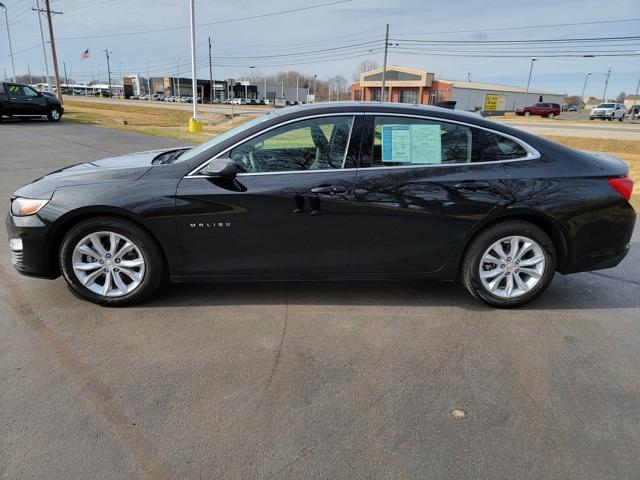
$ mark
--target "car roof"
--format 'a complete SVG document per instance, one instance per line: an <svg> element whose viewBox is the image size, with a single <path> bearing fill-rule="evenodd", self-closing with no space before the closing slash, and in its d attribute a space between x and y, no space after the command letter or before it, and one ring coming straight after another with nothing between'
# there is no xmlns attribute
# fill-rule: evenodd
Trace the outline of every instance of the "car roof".
<svg viewBox="0 0 640 480"><path fill-rule="evenodd" d="M384 102L362 101L340 101L338 102L324 102L312 103L290 106L277 111L276 116L292 115L293 116L329 113L349 112L392 113L412 115L443 117L454 119L458 117L463 121L467 121L471 119L477 121L483 118L476 113L427 105Z"/></svg>

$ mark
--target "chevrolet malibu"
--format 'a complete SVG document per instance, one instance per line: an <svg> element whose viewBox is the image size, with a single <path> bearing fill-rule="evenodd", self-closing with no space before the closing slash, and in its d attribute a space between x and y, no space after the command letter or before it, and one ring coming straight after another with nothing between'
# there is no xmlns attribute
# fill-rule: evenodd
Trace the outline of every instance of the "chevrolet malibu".
<svg viewBox="0 0 640 480"><path fill-rule="evenodd" d="M197 147L148 152L78 164L51 173L15 191L6 222L13 265L22 274L52 279L62 275L75 295L101 305L127 305L147 299L167 278L174 282L193 281L387 279L425 278L450 281L458 279L474 297L496 307L514 307L530 301L546 290L556 272L563 274L615 267L627 254L636 216L629 202L633 186L624 162L608 156L577 151L474 115L433 107L361 102L296 106L258 117Z"/></svg>

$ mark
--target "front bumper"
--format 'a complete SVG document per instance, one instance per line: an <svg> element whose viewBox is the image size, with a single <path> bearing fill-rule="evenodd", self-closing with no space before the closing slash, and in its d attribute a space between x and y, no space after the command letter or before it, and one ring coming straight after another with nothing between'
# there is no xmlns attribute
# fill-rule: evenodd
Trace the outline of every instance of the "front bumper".
<svg viewBox="0 0 640 480"><path fill-rule="evenodd" d="M5 223L9 241L9 248L11 261L15 269L22 274L36 277L53 279L60 275L56 260L51 255L51 237L49 227L36 215L24 217L17 217L8 212Z"/></svg>
<svg viewBox="0 0 640 480"><path fill-rule="evenodd" d="M612 116L612 112L600 111L602 112L591 112L590 115L591 118L608 118Z"/></svg>

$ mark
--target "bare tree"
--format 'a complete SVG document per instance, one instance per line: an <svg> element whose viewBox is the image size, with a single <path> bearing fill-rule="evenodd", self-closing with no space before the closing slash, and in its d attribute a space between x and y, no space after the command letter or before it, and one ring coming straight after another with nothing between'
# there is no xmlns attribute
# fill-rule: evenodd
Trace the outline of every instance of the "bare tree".
<svg viewBox="0 0 640 480"><path fill-rule="evenodd" d="M624 103L625 100L627 95L626 94L625 92L621 92L615 99L616 103Z"/></svg>
<svg viewBox="0 0 640 480"><path fill-rule="evenodd" d="M353 81L359 81L361 73L369 71L376 69L380 67L379 63L373 59L364 59L359 65L357 69L353 75Z"/></svg>
<svg viewBox="0 0 640 480"><path fill-rule="evenodd" d="M565 96L564 101L569 107L574 106L582 107L581 106L581 105L583 101L582 97L579 95L572 95L570 96Z"/></svg>

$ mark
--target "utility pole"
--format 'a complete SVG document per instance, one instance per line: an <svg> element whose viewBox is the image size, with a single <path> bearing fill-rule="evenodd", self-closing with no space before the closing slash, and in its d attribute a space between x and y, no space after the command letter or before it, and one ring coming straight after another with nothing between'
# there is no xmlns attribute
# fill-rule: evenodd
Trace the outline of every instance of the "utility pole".
<svg viewBox="0 0 640 480"><path fill-rule="evenodd" d="M211 38L210 36L208 37L209 67L210 91L210 102L213 103L214 93L214 88L212 70L212 47Z"/></svg>
<svg viewBox="0 0 640 480"><path fill-rule="evenodd" d="M65 79L65 83L67 86L68 89L68 79L66 67L66 61L63 61L63 66Z"/></svg>
<svg viewBox="0 0 640 480"><path fill-rule="evenodd" d="M296 103L299 103L299 76L297 76L296 79Z"/></svg>
<svg viewBox="0 0 640 480"><path fill-rule="evenodd" d="M45 4L50 36L52 55L57 92L56 93L61 103L63 102L62 96L60 79L57 58L53 28L52 21L52 12L50 8L50 0L45 0Z"/></svg>
<svg viewBox="0 0 640 480"><path fill-rule="evenodd" d="M110 53L113 53L107 49L105 49L107 65L108 73L108 85L109 85L108 89L109 93L109 97L112 98L112 89L111 85L112 83L111 79L110 66Z"/></svg>
<svg viewBox="0 0 640 480"><path fill-rule="evenodd" d="M13 81L15 84L16 80L15 67L14 63L14 59L11 41L9 26L7 10L6 6L1 2L0 3L0 7L4 12L6 24L8 40L8 44L10 53L11 61L13 76Z"/></svg>
<svg viewBox="0 0 640 480"><path fill-rule="evenodd" d="M607 71L605 82L603 94L603 102L606 102L606 92L611 72L611 67L609 67L608 72Z"/></svg>
<svg viewBox="0 0 640 480"><path fill-rule="evenodd" d="M36 12L37 12L40 31L42 46L43 56L46 75L47 81L46 80L47 86L47 91L50 92L51 90L49 83L49 74L47 57L45 45L44 35L42 26L41 15L40 5L39 4L39 0L36 0Z"/></svg>
<svg viewBox="0 0 640 480"><path fill-rule="evenodd" d="M31 85L33 85L33 82L30 69L30 65L28 65L28 69L29 83Z"/></svg>
<svg viewBox="0 0 640 480"><path fill-rule="evenodd" d="M385 89L386 77L387 61L389 41L389 24L386 24L385 42L384 49L384 56L382 76L381 95L381 102L385 102L386 93Z"/></svg>

